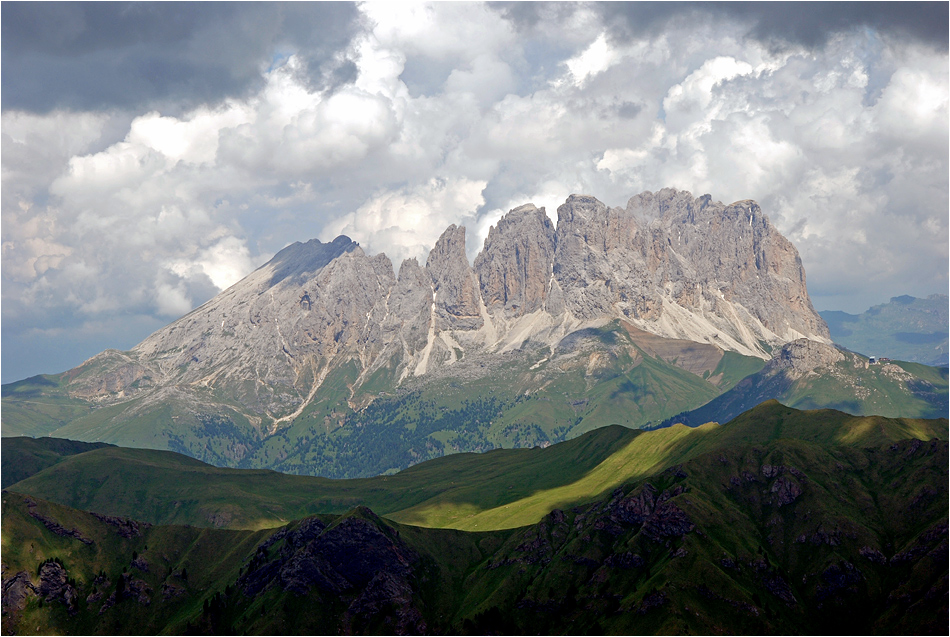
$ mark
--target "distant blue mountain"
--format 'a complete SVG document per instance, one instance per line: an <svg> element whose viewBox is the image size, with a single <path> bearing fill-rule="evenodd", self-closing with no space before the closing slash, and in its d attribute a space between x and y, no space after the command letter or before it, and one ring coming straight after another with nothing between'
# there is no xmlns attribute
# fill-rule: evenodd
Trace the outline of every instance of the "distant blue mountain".
<svg viewBox="0 0 950 637"><path fill-rule="evenodd" d="M948 366L948 338L950 334L950 315L947 295L936 294L923 299L907 295L894 297L887 303L875 306L861 314L851 314L840 311L823 311L819 313L827 323L833 341L853 351L869 356L884 357L936 366Z"/></svg>

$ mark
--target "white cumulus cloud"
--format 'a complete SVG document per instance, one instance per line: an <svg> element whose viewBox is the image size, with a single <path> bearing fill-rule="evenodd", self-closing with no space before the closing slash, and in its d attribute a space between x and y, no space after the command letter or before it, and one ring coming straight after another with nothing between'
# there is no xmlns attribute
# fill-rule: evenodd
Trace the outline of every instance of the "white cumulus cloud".
<svg viewBox="0 0 950 637"><path fill-rule="evenodd" d="M490 226L511 208L532 201L556 220L556 208L571 193L593 194L609 205L624 205L631 194L673 186L726 201L754 198L801 252L812 294L820 308L860 311L893 295L946 292L948 251L948 53L868 29L838 32L818 45L771 47L748 35L748 25L722 17L713 23L695 20L692 12L621 37L604 6L553 3L502 8L478 3L362 3L353 35L315 59L276 33L244 90L213 101L170 108L166 101L131 110L25 112L5 109L2 114L2 258L4 333L39 339L46 333L104 347L118 316L128 317L128 344L227 287L289 242L349 234L371 253L386 252L397 266L408 255L422 259L449 223L467 225L469 258L473 258Z"/></svg>
<svg viewBox="0 0 950 637"><path fill-rule="evenodd" d="M462 179L454 180L434 178L428 182L409 188L379 193L354 212L343 216L328 224L321 239L328 242L342 233L359 242L371 253L385 252L397 268L403 259L415 257L424 264L429 251L450 224L474 220L476 211L484 202L482 194L487 182Z"/></svg>

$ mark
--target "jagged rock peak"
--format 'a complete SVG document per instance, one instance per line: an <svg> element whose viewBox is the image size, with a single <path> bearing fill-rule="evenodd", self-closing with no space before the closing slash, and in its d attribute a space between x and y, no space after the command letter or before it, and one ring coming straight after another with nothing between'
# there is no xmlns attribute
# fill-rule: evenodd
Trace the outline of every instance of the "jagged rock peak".
<svg viewBox="0 0 950 637"><path fill-rule="evenodd" d="M512 210L491 227L485 240L483 249L476 258L474 266L483 300L490 311L503 307L506 317L516 317L531 313L543 307L549 294L555 249L555 229L543 208L539 209L532 204L527 204Z"/></svg>
<svg viewBox="0 0 950 637"><path fill-rule="evenodd" d="M572 223L576 221L586 221L592 216L601 216L606 210L606 206L593 196L585 195L572 194L567 199L564 204L558 207L558 230L563 222Z"/></svg>
<svg viewBox="0 0 950 637"><path fill-rule="evenodd" d="M673 188L665 188L655 193L648 191L635 195L628 200L625 210L636 218L645 227L653 223L660 223L664 217L670 218L676 216L681 216L686 223L696 223L698 218L713 204L711 195L705 194L695 199L691 193Z"/></svg>
<svg viewBox="0 0 950 637"><path fill-rule="evenodd" d="M480 313L480 299L477 282L465 252L465 227L452 224L442 234L429 254L426 265L436 297L437 329L477 329L484 323Z"/></svg>
<svg viewBox="0 0 950 637"><path fill-rule="evenodd" d="M397 279L401 280L406 276L415 278L417 273L421 273L422 269L415 257L405 259L400 266Z"/></svg>

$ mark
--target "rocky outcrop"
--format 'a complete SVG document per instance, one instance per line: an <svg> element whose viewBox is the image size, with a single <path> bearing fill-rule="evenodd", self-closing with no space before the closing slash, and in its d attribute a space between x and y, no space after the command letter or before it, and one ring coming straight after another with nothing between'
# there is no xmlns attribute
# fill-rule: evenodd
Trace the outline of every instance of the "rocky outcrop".
<svg viewBox="0 0 950 637"><path fill-rule="evenodd" d="M93 541L85 536L82 532L75 528L71 529L67 529L53 519L37 511L37 502L28 496L23 500L27 505L30 516L41 522L53 534L63 537L71 537L87 545L93 544Z"/></svg>
<svg viewBox="0 0 950 637"><path fill-rule="evenodd" d="M785 506L794 502L802 493L802 488L794 479L782 476L773 482L770 488L770 492L772 495L772 501L778 506Z"/></svg>
<svg viewBox="0 0 950 637"><path fill-rule="evenodd" d="M143 530L146 530L152 525L127 518L106 515L90 512L97 519L116 528L116 533L121 537L128 539L141 536Z"/></svg>
<svg viewBox="0 0 950 637"><path fill-rule="evenodd" d="M786 344L776 353L763 370L763 374L768 375L783 373L793 380L812 373L819 369L831 366L845 359L845 354L833 345L826 344L803 338Z"/></svg>
<svg viewBox="0 0 950 637"><path fill-rule="evenodd" d="M15 575L2 578L2 622L4 634L12 635L19 615L26 605L29 598L37 595L39 591L32 582L29 574L25 571L19 571Z"/></svg>
<svg viewBox="0 0 950 637"><path fill-rule="evenodd" d="M76 603L78 595L74 587L69 583L66 571L60 563L55 561L49 561L42 564L39 572L40 582L37 592L46 602L62 601L66 606L68 614L75 614L77 610Z"/></svg>
<svg viewBox="0 0 950 637"><path fill-rule="evenodd" d="M313 589L325 595L329 600L346 602L347 609L342 618L344 632L350 634L354 624L361 625L383 621L397 634L424 634L426 625L417 603L412 582L419 557L369 509L361 508L329 527L317 518L305 518L292 529L284 528L260 545L246 572L237 583L247 596L253 597L270 588L275 587L303 596ZM271 557L270 548L278 541L281 547Z"/></svg>
<svg viewBox="0 0 950 637"><path fill-rule="evenodd" d="M99 610L99 614L101 615L107 612L117 604L127 600L132 600L143 606L149 606L151 603L152 590L145 581L134 577L129 573L121 573L118 579L116 588L103 603Z"/></svg>
<svg viewBox="0 0 950 637"><path fill-rule="evenodd" d="M682 487L678 487L658 493L651 483L647 483L640 489L624 498L613 500L608 507L609 518L623 525L642 527L646 537L657 540L685 535L694 529L694 525L683 511L671 499L683 493ZM617 492L616 496L623 492Z"/></svg>

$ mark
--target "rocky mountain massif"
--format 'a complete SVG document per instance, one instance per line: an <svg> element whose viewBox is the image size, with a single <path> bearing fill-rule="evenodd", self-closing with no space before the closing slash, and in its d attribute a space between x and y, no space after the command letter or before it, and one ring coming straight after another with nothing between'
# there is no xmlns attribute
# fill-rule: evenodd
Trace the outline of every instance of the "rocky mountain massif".
<svg viewBox="0 0 950 637"><path fill-rule="evenodd" d="M579 490L585 479L575 481L574 500L548 509L533 524L506 529L488 523L476 533L399 524L358 506L341 515L316 515L256 531L153 524L99 511L83 512L18 490L72 458L103 456L109 449L58 448L65 458L3 492L3 633L8 634L645 634L944 634L947 621L947 422L856 418L836 411L800 412L771 402L724 425L679 430L691 452L679 462L652 443L617 466L629 468L660 459L658 469L599 491ZM441 458L404 472L423 490L445 466L475 462L490 470L497 457L529 454L557 461L554 448ZM230 470L233 480L248 487L278 474ZM632 441L675 434L675 429L625 433ZM132 502L141 484L126 480L119 501ZM457 494L441 505L465 510L470 500ZM383 504L388 477L378 477L372 490ZM622 433L622 427L588 433L590 439ZM219 479L209 502L231 492ZM629 446L608 451L604 463L629 452ZM484 501L504 500L509 490L502 487ZM129 449L138 455L167 456L168 452ZM554 465L539 468L538 475L558 475ZM149 463L156 483L155 472L169 471L159 462ZM82 485L65 496L81 497ZM318 485L310 499L322 498Z"/></svg>
<svg viewBox="0 0 950 637"><path fill-rule="evenodd" d="M592 197L572 196L559 209L556 230L543 211L529 205L514 209L492 229L472 267L465 257L465 228L450 226L437 241L423 269L414 259L403 262L397 277L386 255L367 256L357 244L342 235L328 245L315 241L289 246L260 269L187 316L152 335L127 354L106 353L77 369L69 390L77 397L108 402L157 391L196 391L200 387L226 394L270 429L292 418L311 400L329 373L350 360L359 366L353 392L382 372L392 382L422 376L478 353L502 354L531 341L553 348L569 333L621 318L646 333L710 344L726 350L766 358L769 348L803 336L828 341L828 330L809 302L802 265L795 248L777 232L754 202L745 201L726 206L682 192L666 190L634 196L625 209L609 208Z"/></svg>
<svg viewBox="0 0 950 637"><path fill-rule="evenodd" d="M414 260L404 261L396 272L386 255L368 256L349 238L292 244L246 278L127 352L108 351L65 373L4 386L3 435L44 435L179 451L219 465L259 467L340 477L378 474L451 452L550 444L611 423L634 427L651 425L705 404L763 366L773 350L799 338L830 344L828 329L809 301L801 261L794 247L777 232L754 201L726 204L668 189L632 197L625 208L609 208L593 197L573 195L559 208L556 228L543 211L528 205L513 210L492 228L473 264L466 259L464 228L449 226L432 250L424 267ZM920 416L913 410L895 415Z"/></svg>

